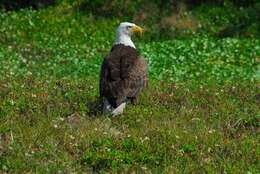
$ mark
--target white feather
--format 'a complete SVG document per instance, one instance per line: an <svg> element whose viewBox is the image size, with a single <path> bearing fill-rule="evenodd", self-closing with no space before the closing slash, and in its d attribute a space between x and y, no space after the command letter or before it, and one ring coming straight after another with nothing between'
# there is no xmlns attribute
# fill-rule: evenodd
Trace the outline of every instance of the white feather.
<svg viewBox="0 0 260 174"><path fill-rule="evenodd" d="M117 44L122 44L126 46L130 46L131 47L136 48L134 44L129 36L120 36L119 38L118 36L115 42L115 46Z"/></svg>
<svg viewBox="0 0 260 174"><path fill-rule="evenodd" d="M130 30L129 31L127 27L130 26L135 26L135 24L127 22L122 22L124 23L120 23L119 27L117 28L116 35L116 39L114 44L116 45L117 44L121 44L135 48L135 46L132 40L131 39L131 35L133 34Z"/></svg>
<svg viewBox="0 0 260 174"><path fill-rule="evenodd" d="M117 107L117 108L112 111L112 115L115 116L122 114L125 107L126 107L126 103L125 102L121 104Z"/></svg>
<svg viewBox="0 0 260 174"><path fill-rule="evenodd" d="M115 116L119 115L123 113L125 106L126 108L126 104L125 102L121 104L116 108L114 108L109 104L108 100L104 99L103 104L104 104L103 107L103 113L108 114L113 114L111 115Z"/></svg>

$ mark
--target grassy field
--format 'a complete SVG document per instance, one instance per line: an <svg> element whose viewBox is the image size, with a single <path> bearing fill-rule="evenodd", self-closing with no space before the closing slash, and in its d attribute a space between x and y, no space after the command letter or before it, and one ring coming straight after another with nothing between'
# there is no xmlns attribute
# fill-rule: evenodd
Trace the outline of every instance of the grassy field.
<svg viewBox="0 0 260 174"><path fill-rule="evenodd" d="M138 105L129 105L123 115L115 118L93 113L92 107L97 102L98 92L98 79L100 67L103 58L110 49L114 39L114 31L120 20L115 19L97 20L90 15L82 15L69 10L60 9L56 7L38 11L28 10L22 10L18 12L0 12L0 173L147 173L260 173L260 111L259 76L260 40L251 38L228 38L220 39L208 36L200 36L183 39L152 41L148 39L134 38L140 52L149 62L149 74L150 80L148 88L144 92Z"/></svg>

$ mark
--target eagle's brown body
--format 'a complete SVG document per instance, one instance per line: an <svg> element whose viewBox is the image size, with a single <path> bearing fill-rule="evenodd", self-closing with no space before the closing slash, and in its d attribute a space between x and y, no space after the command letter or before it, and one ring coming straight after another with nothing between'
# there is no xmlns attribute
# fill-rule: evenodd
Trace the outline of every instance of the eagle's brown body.
<svg viewBox="0 0 260 174"><path fill-rule="evenodd" d="M106 98L110 105L114 108L120 105L120 104L129 100L133 102L137 98L141 91L147 84L147 64L145 60L139 56L137 51L135 48L121 44L116 44L118 45L114 45L110 52L105 58L102 65L101 69L100 82L100 97Z"/></svg>

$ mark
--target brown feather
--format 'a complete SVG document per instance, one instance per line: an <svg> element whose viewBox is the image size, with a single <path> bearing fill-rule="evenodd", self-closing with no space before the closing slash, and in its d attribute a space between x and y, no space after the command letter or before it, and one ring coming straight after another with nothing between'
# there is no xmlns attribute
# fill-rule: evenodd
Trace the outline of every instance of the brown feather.
<svg viewBox="0 0 260 174"><path fill-rule="evenodd" d="M113 107L117 107L123 102L129 99L137 98L141 91L147 84L148 79L147 74L147 64L145 60L139 56L135 48L130 47L122 44L119 44L114 46L108 56L104 60L101 68L100 81L100 96L106 98Z"/></svg>

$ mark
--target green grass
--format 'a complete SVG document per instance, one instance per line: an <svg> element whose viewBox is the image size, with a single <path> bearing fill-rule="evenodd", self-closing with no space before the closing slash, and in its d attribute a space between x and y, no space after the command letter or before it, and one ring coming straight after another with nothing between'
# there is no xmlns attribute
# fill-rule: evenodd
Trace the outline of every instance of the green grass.
<svg viewBox="0 0 260 174"><path fill-rule="evenodd" d="M149 62L149 86L142 95L138 105L128 105L123 115L115 118L103 115L94 115L90 106L96 103L98 95L98 75L101 62L113 42L115 28L119 22L117 19L97 20L90 16L76 13L69 8L64 10L57 7L39 11L25 10L17 12L10 12L0 13L0 150L0 171L4 173L122 173L130 172L145 173L260 173L259 110L259 72L260 44L259 39L243 39L233 38L219 39L203 36L182 40L156 41L142 41L142 38L135 38L140 52Z"/></svg>
<svg viewBox="0 0 260 174"><path fill-rule="evenodd" d="M97 80L65 80L57 82L26 78L1 82L0 112L1 120L1 159L1 169L12 173L37 172L49 173L58 172L70 172L105 171L110 172L137 171L141 172L150 171L154 173L168 172L187 173L210 173L225 172L230 173L259 172L259 98L257 86L252 84L227 84L220 87L213 86L197 86L185 84L152 83L143 95L140 102L137 106L128 106L125 113L121 117L112 118L100 115L96 116L92 115L86 106L86 102L95 102L97 95Z"/></svg>
<svg viewBox="0 0 260 174"><path fill-rule="evenodd" d="M69 11L67 15L59 16L65 12L57 10L57 17L52 14L54 10L36 11L25 10L18 13L2 13L0 17L1 21L0 48L0 73L3 77L16 76L25 76L29 74L40 78L54 76L58 78L70 77L79 78L83 78L86 76L97 76L102 59L109 51L114 40L114 31L119 20L100 20L94 21L91 17L82 15ZM141 53L149 62L150 77L154 79L171 81L212 80L219 82L230 80L253 80L259 77L259 67L260 43L259 39L239 39L233 38L219 39L203 36L180 40L138 42L141 38L136 38L138 47Z"/></svg>

